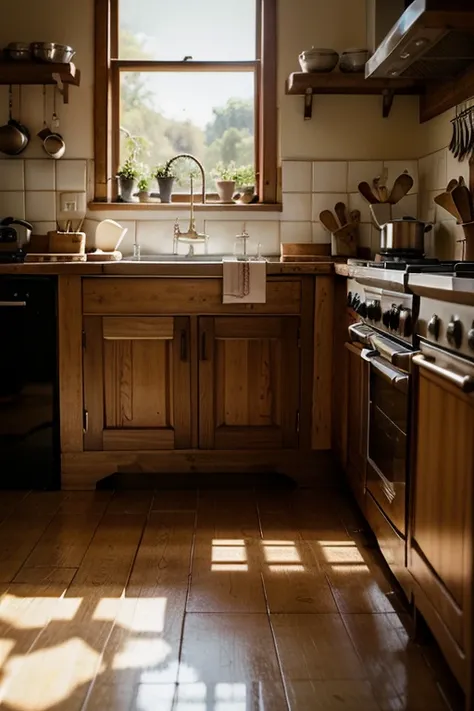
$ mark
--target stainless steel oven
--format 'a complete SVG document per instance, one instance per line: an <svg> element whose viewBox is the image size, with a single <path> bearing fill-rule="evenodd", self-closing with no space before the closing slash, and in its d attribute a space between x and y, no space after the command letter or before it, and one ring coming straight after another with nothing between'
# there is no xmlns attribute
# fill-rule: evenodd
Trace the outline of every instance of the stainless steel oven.
<svg viewBox="0 0 474 711"><path fill-rule="evenodd" d="M406 537L406 510L409 426L410 364L414 353L411 347L399 343L377 332L369 326L360 323L349 326L351 339L361 342L366 346L362 352L362 356L370 365L368 402L367 471L366 488L390 523L402 537Z"/></svg>

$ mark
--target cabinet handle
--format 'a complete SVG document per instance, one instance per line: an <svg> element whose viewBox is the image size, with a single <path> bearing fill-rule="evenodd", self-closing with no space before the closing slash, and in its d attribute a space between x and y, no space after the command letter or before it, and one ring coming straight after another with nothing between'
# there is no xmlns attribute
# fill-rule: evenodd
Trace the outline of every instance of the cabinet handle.
<svg viewBox="0 0 474 711"><path fill-rule="evenodd" d="M181 361L185 361L186 362L188 358L187 337L187 331L182 329L181 333L180 348L181 357Z"/></svg>
<svg viewBox="0 0 474 711"><path fill-rule="evenodd" d="M207 358L206 335L206 333L204 330L201 335L201 360L206 362Z"/></svg>
<svg viewBox="0 0 474 711"><path fill-rule="evenodd" d="M428 358L421 354L413 356L413 362L420 367L429 371L449 382L466 393L470 393L474 392L474 377L467 374L460 374L454 371L446 369L441 366L437 365L435 361Z"/></svg>

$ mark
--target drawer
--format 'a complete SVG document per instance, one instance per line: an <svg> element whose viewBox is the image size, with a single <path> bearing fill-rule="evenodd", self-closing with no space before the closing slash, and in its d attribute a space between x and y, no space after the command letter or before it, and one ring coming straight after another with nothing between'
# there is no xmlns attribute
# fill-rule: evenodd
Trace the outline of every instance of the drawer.
<svg viewBox="0 0 474 711"><path fill-rule="evenodd" d="M265 304L222 304L222 279L189 278L115 278L101 277L83 279L83 313L102 315L123 314L129 315L152 314L234 314L278 314L287 315L300 313L302 284L300 279L267 279L267 300Z"/></svg>

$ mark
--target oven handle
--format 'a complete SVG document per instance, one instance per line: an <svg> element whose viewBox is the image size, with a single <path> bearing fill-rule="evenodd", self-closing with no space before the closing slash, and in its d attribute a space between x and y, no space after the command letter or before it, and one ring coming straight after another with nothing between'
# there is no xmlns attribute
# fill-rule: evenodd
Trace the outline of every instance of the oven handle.
<svg viewBox="0 0 474 711"><path fill-rule="evenodd" d="M426 356L420 354L413 357L413 362L417 365L448 381L452 384L466 393L474 392L474 377L469 375L462 375L437 365L435 361L427 358Z"/></svg>
<svg viewBox="0 0 474 711"><path fill-rule="evenodd" d="M372 366L377 372L381 376L398 390L406 394L408 393L409 375L393 367L383 358L382 358L377 350L363 349L360 356Z"/></svg>
<svg viewBox="0 0 474 711"><path fill-rule="evenodd" d="M18 307L26 307L26 301L0 301L0 308L5 307L3 308Z"/></svg>

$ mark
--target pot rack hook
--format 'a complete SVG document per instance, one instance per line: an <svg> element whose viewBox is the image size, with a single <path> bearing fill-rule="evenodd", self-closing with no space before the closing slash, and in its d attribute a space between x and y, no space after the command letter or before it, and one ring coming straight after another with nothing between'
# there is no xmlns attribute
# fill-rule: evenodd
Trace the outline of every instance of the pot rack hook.
<svg viewBox="0 0 474 711"><path fill-rule="evenodd" d="M58 73L52 73L52 77L55 83L60 94L62 95L64 104L68 104L69 100L69 85L63 82L61 75Z"/></svg>

